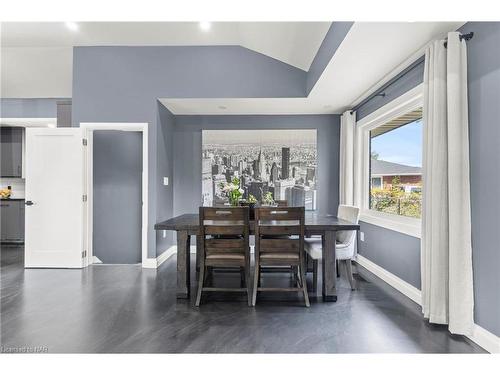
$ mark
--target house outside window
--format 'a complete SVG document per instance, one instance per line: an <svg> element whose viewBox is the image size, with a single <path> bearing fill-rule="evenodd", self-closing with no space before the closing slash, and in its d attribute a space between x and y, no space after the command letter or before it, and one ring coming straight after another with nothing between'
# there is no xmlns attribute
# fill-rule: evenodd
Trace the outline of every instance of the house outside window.
<svg viewBox="0 0 500 375"><path fill-rule="evenodd" d="M375 159L372 158L370 170L371 177L370 202L370 209L393 214L421 218L422 186L422 171L420 166L412 166Z"/></svg>

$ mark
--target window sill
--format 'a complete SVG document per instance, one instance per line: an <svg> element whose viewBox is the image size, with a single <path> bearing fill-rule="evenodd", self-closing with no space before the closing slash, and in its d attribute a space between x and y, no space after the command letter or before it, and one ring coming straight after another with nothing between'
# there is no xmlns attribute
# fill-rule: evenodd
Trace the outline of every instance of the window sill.
<svg viewBox="0 0 500 375"><path fill-rule="evenodd" d="M378 226L405 234L413 237L420 238L421 236L421 220L413 218L394 215L383 213L371 210L364 210L360 215L360 221L366 222L366 223Z"/></svg>

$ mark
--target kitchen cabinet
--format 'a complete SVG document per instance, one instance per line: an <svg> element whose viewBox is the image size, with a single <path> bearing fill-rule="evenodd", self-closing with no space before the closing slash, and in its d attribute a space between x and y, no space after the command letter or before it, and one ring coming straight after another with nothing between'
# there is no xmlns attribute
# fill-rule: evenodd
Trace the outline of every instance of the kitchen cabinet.
<svg viewBox="0 0 500 375"><path fill-rule="evenodd" d="M2 199L0 204L1 226L1 233L0 238L2 242L24 242L24 229L25 223L24 217L25 211L24 200L16 199Z"/></svg>
<svg viewBox="0 0 500 375"><path fill-rule="evenodd" d="M0 173L1 177L22 177L23 142L23 128L17 127L0 127L1 153L1 160Z"/></svg>

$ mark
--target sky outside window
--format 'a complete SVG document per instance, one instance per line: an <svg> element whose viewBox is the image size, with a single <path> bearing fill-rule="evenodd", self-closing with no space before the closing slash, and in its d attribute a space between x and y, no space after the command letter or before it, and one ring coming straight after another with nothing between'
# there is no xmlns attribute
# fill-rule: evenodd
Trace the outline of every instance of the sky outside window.
<svg viewBox="0 0 500 375"><path fill-rule="evenodd" d="M378 154L380 160L392 162L412 166L422 167L422 119L420 119L371 139L371 151Z"/></svg>

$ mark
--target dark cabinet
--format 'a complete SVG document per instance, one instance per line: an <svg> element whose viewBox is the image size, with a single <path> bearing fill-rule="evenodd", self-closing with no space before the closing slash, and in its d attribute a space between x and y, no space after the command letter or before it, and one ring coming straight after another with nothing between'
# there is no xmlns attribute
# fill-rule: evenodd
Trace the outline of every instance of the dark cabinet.
<svg viewBox="0 0 500 375"><path fill-rule="evenodd" d="M23 129L19 127L0 127L1 153L1 164L0 173L1 177L22 177L22 133Z"/></svg>
<svg viewBox="0 0 500 375"><path fill-rule="evenodd" d="M19 242L24 241L24 228L25 224L24 215L24 200L1 200L0 208L1 222L1 242Z"/></svg>

